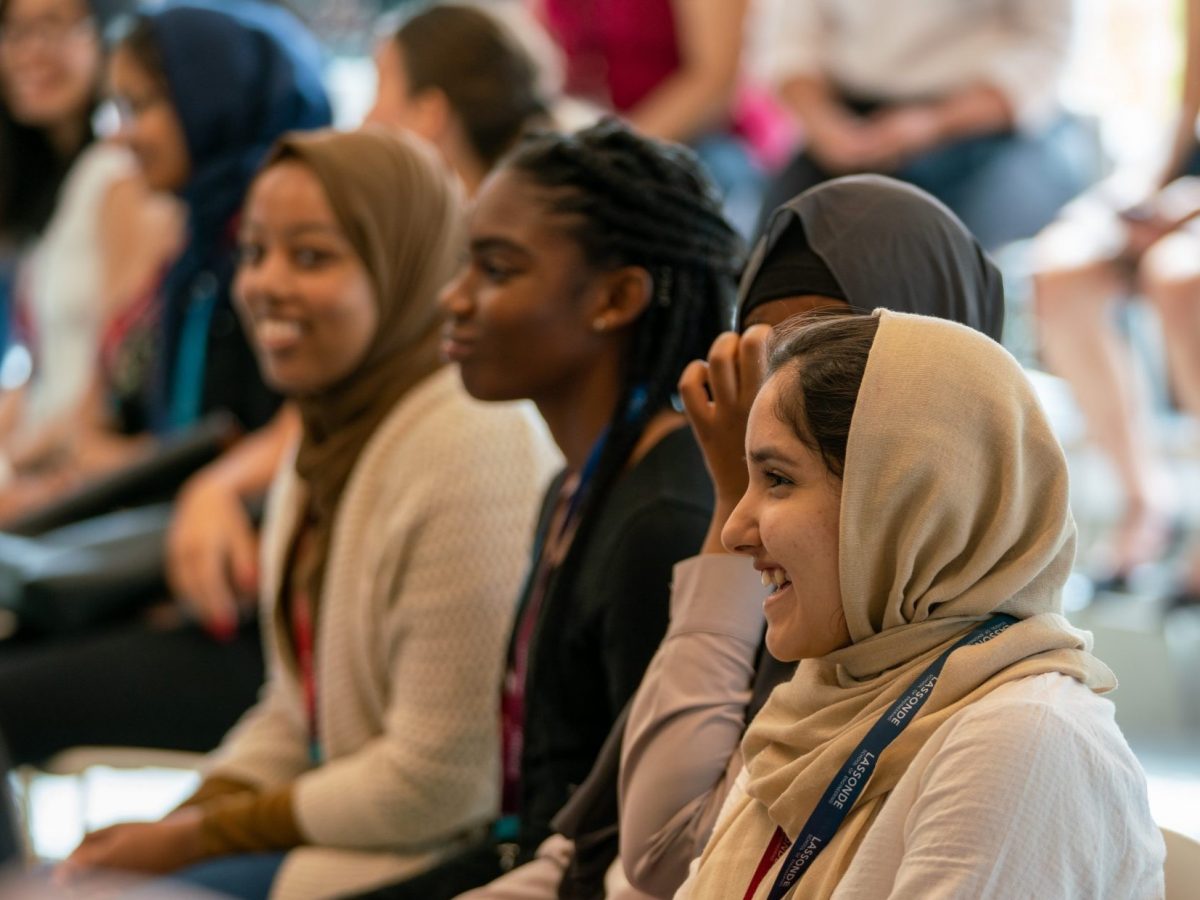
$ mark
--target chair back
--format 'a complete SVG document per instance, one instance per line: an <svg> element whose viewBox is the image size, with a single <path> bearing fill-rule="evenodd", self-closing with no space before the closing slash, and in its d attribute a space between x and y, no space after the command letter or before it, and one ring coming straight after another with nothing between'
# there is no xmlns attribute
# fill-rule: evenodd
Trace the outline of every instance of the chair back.
<svg viewBox="0 0 1200 900"><path fill-rule="evenodd" d="M1162 832L1166 847L1165 880L1165 900L1189 900L1197 897L1200 892L1200 841L1163 827Z"/></svg>

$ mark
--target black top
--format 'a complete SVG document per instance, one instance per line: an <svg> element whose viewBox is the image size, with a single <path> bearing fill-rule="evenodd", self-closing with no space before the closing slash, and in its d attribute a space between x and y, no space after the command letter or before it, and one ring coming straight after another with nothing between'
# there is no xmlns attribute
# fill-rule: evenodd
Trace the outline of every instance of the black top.
<svg viewBox="0 0 1200 900"><path fill-rule="evenodd" d="M589 772L617 717L635 691L668 626L671 573L675 563L697 553L702 544L712 512L712 485L690 429L681 428L664 438L614 484L582 549L576 577L562 590L553 575L532 638L526 686L521 816L523 846L535 846L551 832L550 821ZM550 486L539 526L539 536L546 529L562 478ZM520 606L528 602L528 586Z"/></svg>
<svg viewBox="0 0 1200 900"><path fill-rule="evenodd" d="M21 862L22 843L17 824L16 809L12 795L9 777L10 770L6 751L0 746L0 879L6 874L6 867Z"/></svg>

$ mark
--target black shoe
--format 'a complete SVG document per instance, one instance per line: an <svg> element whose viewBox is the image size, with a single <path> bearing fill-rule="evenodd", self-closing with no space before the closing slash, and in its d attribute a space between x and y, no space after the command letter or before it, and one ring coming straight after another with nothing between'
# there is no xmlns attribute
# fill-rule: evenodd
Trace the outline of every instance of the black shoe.
<svg viewBox="0 0 1200 900"><path fill-rule="evenodd" d="M1181 587L1168 595L1163 612L1168 613L1181 609L1200 608L1200 589L1185 587Z"/></svg>
<svg viewBox="0 0 1200 900"><path fill-rule="evenodd" d="M1152 561L1148 561L1126 569L1113 570L1101 576L1091 578L1096 593L1134 593L1133 584L1135 571L1159 564ZM1183 545L1187 530L1183 522L1177 517L1173 517L1169 524L1163 548L1159 557L1159 561L1168 559L1178 552Z"/></svg>
<svg viewBox="0 0 1200 900"><path fill-rule="evenodd" d="M1104 577L1092 579L1093 589L1096 594L1105 593L1131 593L1130 572L1118 571Z"/></svg>

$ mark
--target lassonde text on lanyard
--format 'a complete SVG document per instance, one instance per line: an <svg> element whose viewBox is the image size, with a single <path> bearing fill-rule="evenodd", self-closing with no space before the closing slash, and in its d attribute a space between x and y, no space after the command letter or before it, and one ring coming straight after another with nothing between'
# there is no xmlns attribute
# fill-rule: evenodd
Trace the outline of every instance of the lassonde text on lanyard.
<svg viewBox="0 0 1200 900"><path fill-rule="evenodd" d="M929 698L950 655L961 647L982 644L1002 633L1018 621L1015 617L999 614L978 626L940 655L881 716L854 750L830 783L817 806L806 822L794 844L781 829L777 828L744 896L744 900L752 900L766 874L782 856L786 857L767 900L781 900L798 882L818 855L823 851L851 810L873 773L880 755L905 729Z"/></svg>

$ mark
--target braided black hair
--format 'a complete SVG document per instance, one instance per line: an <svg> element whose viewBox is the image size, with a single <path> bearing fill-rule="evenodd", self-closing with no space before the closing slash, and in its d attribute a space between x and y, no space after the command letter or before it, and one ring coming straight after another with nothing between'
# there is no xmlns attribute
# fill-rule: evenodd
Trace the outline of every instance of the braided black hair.
<svg viewBox="0 0 1200 900"><path fill-rule="evenodd" d="M730 327L743 244L722 213L719 194L694 154L685 147L640 136L615 119L609 118L575 134L541 133L529 135L503 163L539 186L556 190L552 208L575 219L571 231L589 265L603 270L633 265L644 269L653 277L653 298L633 326L618 403L596 469L580 502L577 534L557 576L561 587L572 579L578 563L577 549L586 546L590 523L625 466L649 419L672 404L679 378L690 361L705 357L715 336Z"/></svg>

